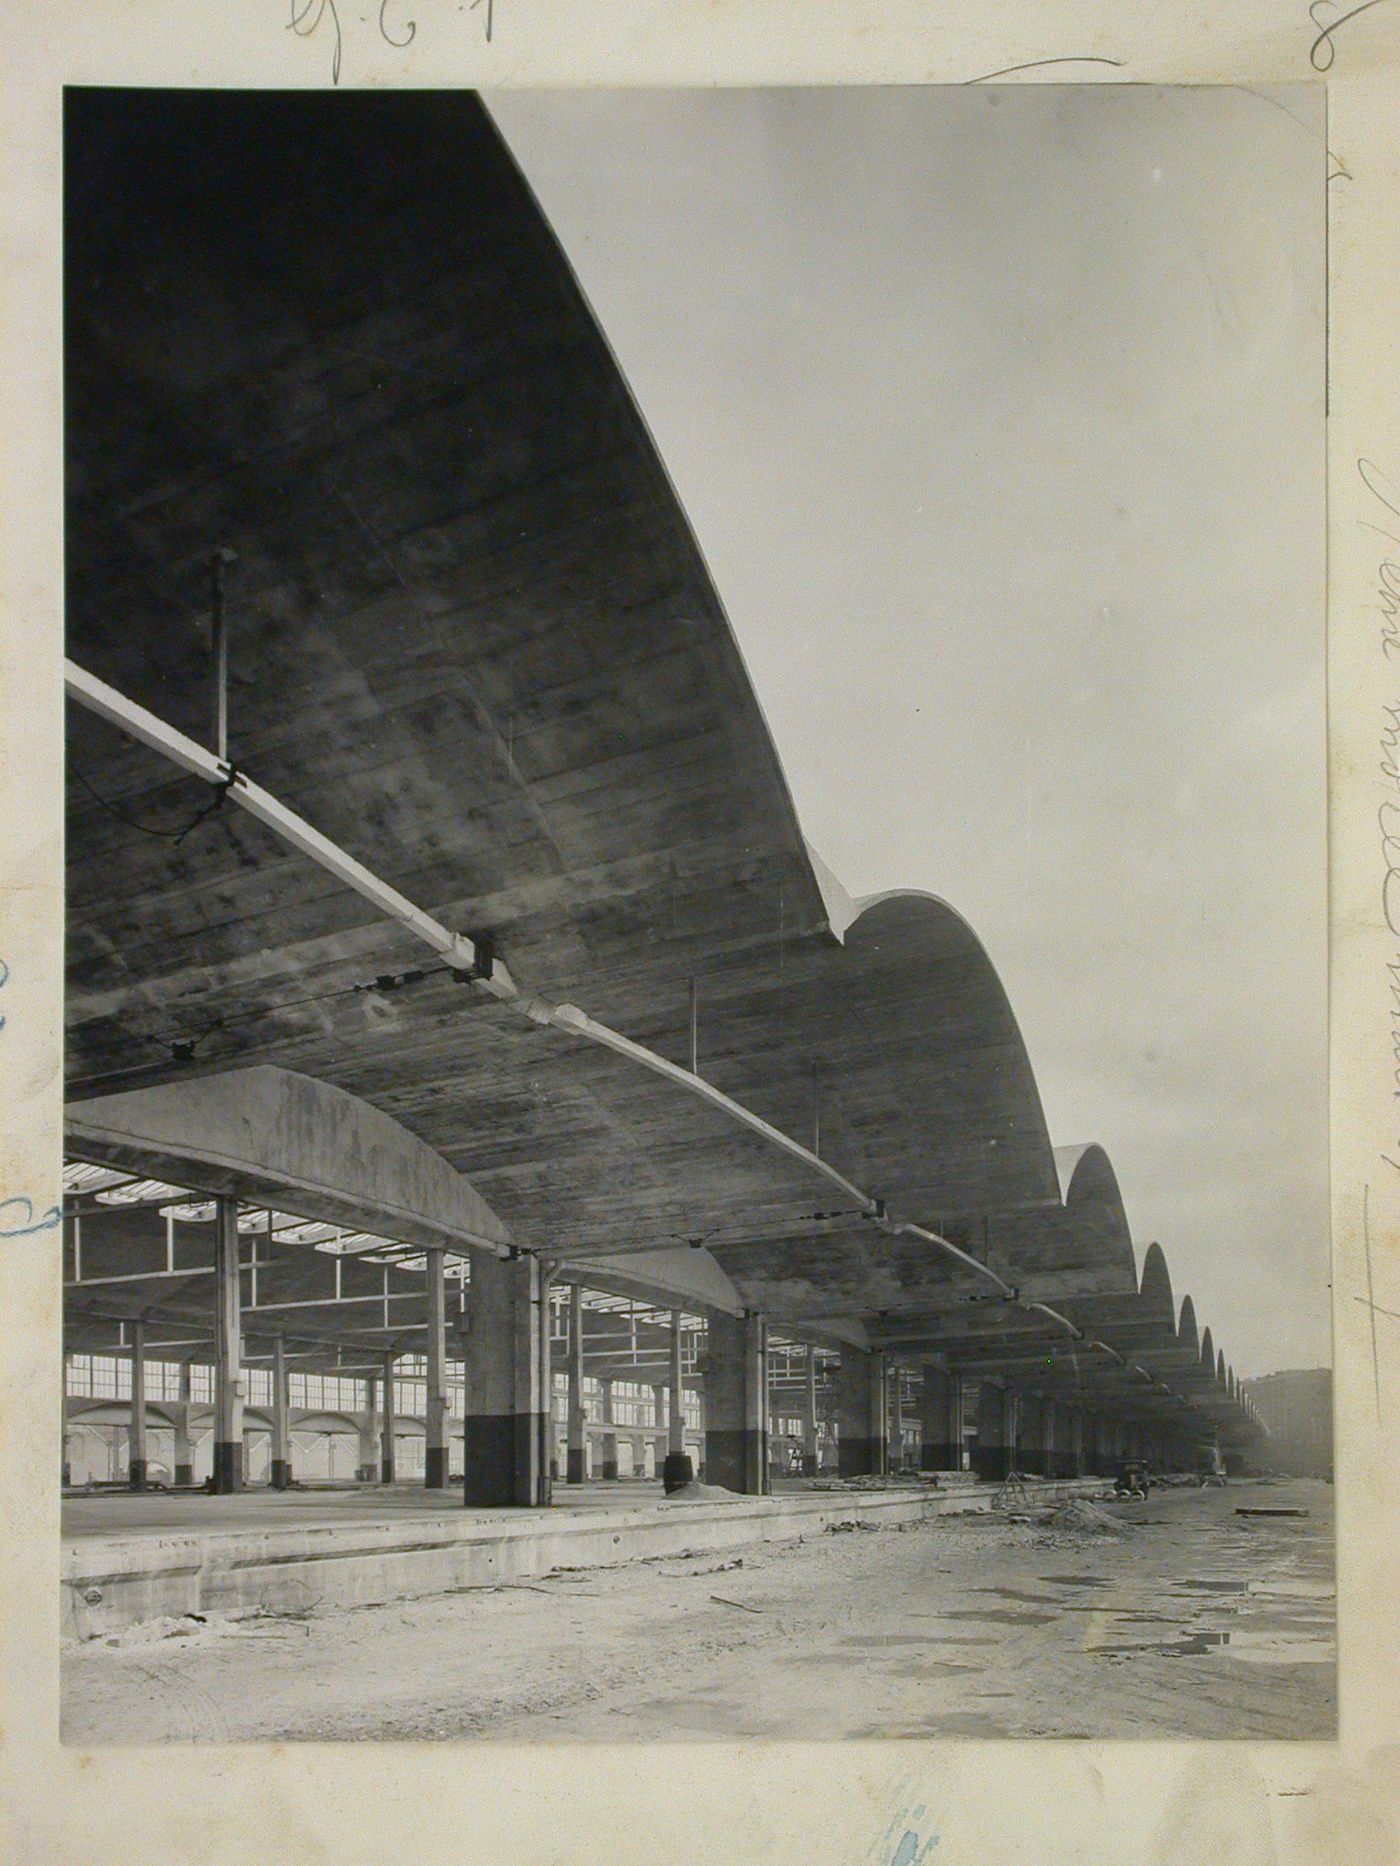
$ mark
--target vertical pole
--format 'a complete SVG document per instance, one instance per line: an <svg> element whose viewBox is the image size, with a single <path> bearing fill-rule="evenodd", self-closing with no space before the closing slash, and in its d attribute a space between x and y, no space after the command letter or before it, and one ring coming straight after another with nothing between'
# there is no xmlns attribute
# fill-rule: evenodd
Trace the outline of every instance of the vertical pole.
<svg viewBox="0 0 1400 1866"><path fill-rule="evenodd" d="M539 1392L534 1401L539 1420L539 1441L535 1472L535 1503L542 1508L552 1503L552 1489L557 1470L555 1443L552 1349L552 1284L558 1268L540 1261L536 1281L538 1313L537 1357L534 1370Z"/></svg>
<svg viewBox="0 0 1400 1866"><path fill-rule="evenodd" d="M807 1476L817 1475L819 1466L815 1349L810 1343L806 1348L804 1405L804 1441L802 1459L803 1474Z"/></svg>
<svg viewBox="0 0 1400 1866"><path fill-rule="evenodd" d="M449 1478L448 1404L446 1389L446 1315L445 1252L441 1247L426 1251L427 1317L425 1431L425 1489L447 1488Z"/></svg>
<svg viewBox="0 0 1400 1866"><path fill-rule="evenodd" d="M383 1364L383 1398L381 1434L381 1483L391 1486L395 1481L395 1398L394 1387L395 1351L390 1348L385 1350Z"/></svg>
<svg viewBox="0 0 1400 1866"><path fill-rule="evenodd" d="M570 1484L584 1483L586 1475L585 1437L583 1326L582 1287L575 1282L570 1288L569 1322L567 1364L568 1389L566 1481Z"/></svg>
<svg viewBox="0 0 1400 1866"><path fill-rule="evenodd" d="M372 1483L375 1477L376 1447L378 1419L377 1377L372 1371L365 1375L366 1409L360 1429L358 1481Z"/></svg>
<svg viewBox="0 0 1400 1866"><path fill-rule="evenodd" d="M62 1356L61 1399L62 1454L61 1475L62 1483L65 1488L71 1484L71 1464L69 1442L69 1398L68 1394L70 1363L66 1350Z"/></svg>
<svg viewBox="0 0 1400 1866"><path fill-rule="evenodd" d="M875 1351L870 1356L872 1474L882 1476L888 1472L888 1392L886 1356L883 1351Z"/></svg>
<svg viewBox="0 0 1400 1866"><path fill-rule="evenodd" d="M145 1398L144 1321L137 1319L132 1321L130 1334L131 1392L128 1481L132 1489L139 1490L145 1487L147 1468L147 1451Z"/></svg>
<svg viewBox="0 0 1400 1866"><path fill-rule="evenodd" d="M186 1359L179 1364L179 1400L175 1411L173 1480L176 1485L187 1486L193 1483L193 1469L190 1434L192 1395L192 1373L190 1360Z"/></svg>
<svg viewBox="0 0 1400 1866"><path fill-rule="evenodd" d="M216 1291L215 1345L215 1412L213 1489L223 1495L243 1489L244 1480L243 1415L244 1381L241 1366L241 1300L236 1199L222 1194L216 1200L215 1243Z"/></svg>
<svg viewBox="0 0 1400 1866"><path fill-rule="evenodd" d="M601 1410L604 1429L602 1444L602 1476L604 1480L616 1480L618 1476L617 1443L614 1425L613 1379L605 1378L601 1381L602 1403Z"/></svg>
<svg viewBox="0 0 1400 1866"><path fill-rule="evenodd" d="M670 1315L669 1358L669 1401L667 1451L673 1455L682 1455L684 1451L684 1411L682 1311L674 1308Z"/></svg>
<svg viewBox="0 0 1400 1866"><path fill-rule="evenodd" d="M273 1429L270 1468L270 1483L272 1488L282 1490L289 1488L292 1481L288 1380L284 1339L280 1333L273 1338L272 1395Z"/></svg>
<svg viewBox="0 0 1400 1866"><path fill-rule="evenodd" d="M698 1074L698 981L693 975L689 981L689 1066L691 1074Z"/></svg>
<svg viewBox="0 0 1400 1866"><path fill-rule="evenodd" d="M219 761L227 761L227 692L228 670L227 635L224 605L224 575L226 566L234 561L234 553L226 547L221 547L211 556L211 635L213 683L213 745Z"/></svg>

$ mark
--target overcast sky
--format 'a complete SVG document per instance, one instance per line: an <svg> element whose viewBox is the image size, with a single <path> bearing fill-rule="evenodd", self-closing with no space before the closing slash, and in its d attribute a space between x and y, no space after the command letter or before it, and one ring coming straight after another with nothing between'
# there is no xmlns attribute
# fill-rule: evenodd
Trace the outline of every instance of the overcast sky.
<svg viewBox="0 0 1400 1866"><path fill-rule="evenodd" d="M1028 1045L1055 1144L1101 1140L1115 1162L1139 1252L1154 1238L1240 1376L1330 1360L1326 1194L1323 402L1324 158L1318 90L1036 88L495 95L488 101L570 257L653 432L735 629L809 838L852 893L926 888L967 916L1001 974Z"/></svg>

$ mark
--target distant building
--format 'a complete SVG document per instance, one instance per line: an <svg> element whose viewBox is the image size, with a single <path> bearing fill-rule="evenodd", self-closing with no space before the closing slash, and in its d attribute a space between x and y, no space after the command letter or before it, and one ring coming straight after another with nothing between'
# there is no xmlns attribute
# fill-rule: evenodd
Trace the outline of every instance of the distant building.
<svg viewBox="0 0 1400 1866"><path fill-rule="evenodd" d="M1271 1438L1255 1448L1254 1458L1265 1467L1295 1475L1321 1475L1331 1470L1333 1458L1332 1417L1332 1371L1326 1368L1280 1372L1242 1382L1240 1386L1268 1428Z"/></svg>

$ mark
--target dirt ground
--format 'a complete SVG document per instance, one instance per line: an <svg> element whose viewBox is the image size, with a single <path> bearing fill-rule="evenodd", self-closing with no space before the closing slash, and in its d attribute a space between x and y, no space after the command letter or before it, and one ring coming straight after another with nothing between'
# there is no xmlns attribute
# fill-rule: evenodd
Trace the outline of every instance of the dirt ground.
<svg viewBox="0 0 1400 1866"><path fill-rule="evenodd" d="M990 1516L932 1519L900 1529L832 1531L727 1557L716 1554L648 1559L617 1568L561 1571L535 1582L305 1616L156 1624L64 1650L63 1740L79 1745L180 1740L837 1738L857 1736L1332 1737L1336 1718L1332 1489L1323 1483L1290 1482L1154 1492L1148 1502L1113 1506L1122 1532L1098 1535ZM1239 1517L1240 1506L1305 1508L1307 1517Z"/></svg>

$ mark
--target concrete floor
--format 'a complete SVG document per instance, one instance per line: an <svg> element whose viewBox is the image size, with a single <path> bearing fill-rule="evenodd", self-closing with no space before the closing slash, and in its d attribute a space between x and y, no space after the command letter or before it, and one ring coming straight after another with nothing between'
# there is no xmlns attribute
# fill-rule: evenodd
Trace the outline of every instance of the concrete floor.
<svg viewBox="0 0 1400 1866"><path fill-rule="evenodd" d="M825 1738L848 1736L1329 1737L1336 1731L1335 1623L1331 1487L1301 1482L1162 1492L1116 1511L1131 1526L1121 1538L1102 1540L994 1516L942 1518L898 1529L826 1533L733 1556L683 1554L365 1609L133 1629L118 1638L64 1649L64 1741L83 1744L172 1740L548 1738L578 1739ZM1240 1518L1247 1504L1306 1508L1303 1518Z"/></svg>
<svg viewBox="0 0 1400 1866"><path fill-rule="evenodd" d="M367 1522L465 1514L460 1485L448 1490L427 1491L422 1484L319 1486L284 1491L258 1488L218 1497L200 1491L131 1493L119 1490L64 1496L61 1514L62 1539L179 1531L212 1532ZM554 1486L553 1510L613 1508L630 1509L662 1499L660 1480L625 1480ZM484 1521L518 1519L530 1513L506 1508L472 1510L471 1515ZM779 1479L774 1482L775 1495L798 1494L810 1488L799 1479Z"/></svg>

